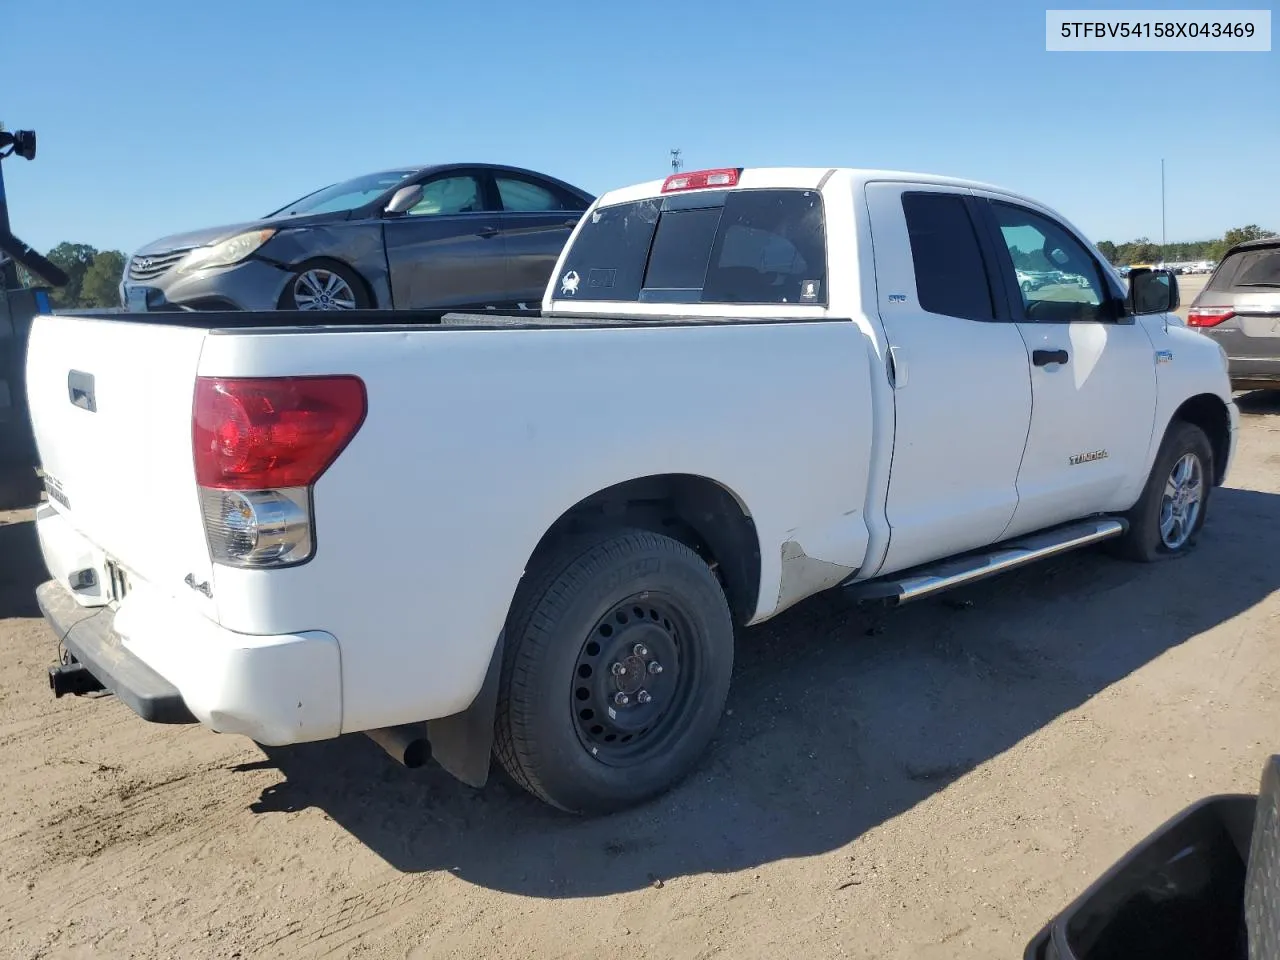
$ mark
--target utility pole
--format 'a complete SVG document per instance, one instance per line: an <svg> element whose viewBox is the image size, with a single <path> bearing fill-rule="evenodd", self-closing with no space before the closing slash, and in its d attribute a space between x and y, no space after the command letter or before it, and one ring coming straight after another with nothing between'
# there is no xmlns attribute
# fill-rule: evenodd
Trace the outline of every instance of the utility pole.
<svg viewBox="0 0 1280 960"><path fill-rule="evenodd" d="M1165 204L1165 161L1162 157L1161 162L1161 199L1162 221L1162 260L1164 256L1164 248L1167 243Z"/></svg>
<svg viewBox="0 0 1280 960"><path fill-rule="evenodd" d="M671 166L673 173L679 173L683 167L683 162L681 156L681 149L675 148L670 150Z"/></svg>

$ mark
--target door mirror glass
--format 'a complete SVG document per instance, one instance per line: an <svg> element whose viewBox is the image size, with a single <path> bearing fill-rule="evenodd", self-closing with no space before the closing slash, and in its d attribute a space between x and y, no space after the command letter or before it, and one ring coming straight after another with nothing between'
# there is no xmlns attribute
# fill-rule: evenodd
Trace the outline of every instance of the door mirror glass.
<svg viewBox="0 0 1280 960"><path fill-rule="evenodd" d="M1142 268L1135 268L1129 273L1128 280L1129 286L1127 306L1134 315L1145 315L1171 312L1177 309L1180 304L1180 299L1177 278L1171 271Z"/></svg>
<svg viewBox="0 0 1280 960"><path fill-rule="evenodd" d="M398 215L403 214L418 204L423 197L423 186L418 184L402 187L397 190L385 208L386 214Z"/></svg>

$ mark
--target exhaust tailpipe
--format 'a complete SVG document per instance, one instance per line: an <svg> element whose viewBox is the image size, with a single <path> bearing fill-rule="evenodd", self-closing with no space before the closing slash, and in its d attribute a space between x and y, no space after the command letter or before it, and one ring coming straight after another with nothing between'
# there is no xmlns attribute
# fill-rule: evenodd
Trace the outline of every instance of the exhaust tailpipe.
<svg viewBox="0 0 1280 960"><path fill-rule="evenodd" d="M417 768L423 766L431 758L431 749L427 736L427 725L423 722L366 730L366 735L382 748L385 752L399 763L409 768Z"/></svg>

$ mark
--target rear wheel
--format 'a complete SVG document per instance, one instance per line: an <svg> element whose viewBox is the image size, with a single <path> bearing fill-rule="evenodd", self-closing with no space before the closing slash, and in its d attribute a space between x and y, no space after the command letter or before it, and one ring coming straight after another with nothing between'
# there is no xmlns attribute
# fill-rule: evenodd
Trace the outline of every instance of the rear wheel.
<svg viewBox="0 0 1280 960"><path fill-rule="evenodd" d="M1130 529L1116 544L1117 552L1130 559L1149 562L1184 554L1194 547L1196 537L1205 522L1214 471L1212 448L1203 430L1191 423L1176 421L1170 427L1161 446L1141 498L1127 514Z"/></svg>
<svg viewBox="0 0 1280 960"><path fill-rule="evenodd" d="M315 261L301 265L291 276L282 295L281 304L282 309L313 310L343 310L368 309L371 304L364 285L352 269L333 261Z"/></svg>
<svg viewBox="0 0 1280 960"><path fill-rule="evenodd" d="M733 664L733 627L728 604L717 579L696 551L673 539L644 530L606 531L566 545L530 570L508 617L495 734L495 751L506 772L530 793L555 806L574 813L602 813L626 808L669 789L691 771L716 731L726 698Z"/></svg>

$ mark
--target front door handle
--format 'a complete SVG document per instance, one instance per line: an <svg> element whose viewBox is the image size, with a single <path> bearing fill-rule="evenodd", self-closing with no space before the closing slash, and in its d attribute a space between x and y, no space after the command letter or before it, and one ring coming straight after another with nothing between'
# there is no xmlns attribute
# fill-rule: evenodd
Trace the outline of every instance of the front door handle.
<svg viewBox="0 0 1280 960"><path fill-rule="evenodd" d="M477 235L483 238L490 238L497 235L500 230L496 227L491 225L482 228L478 231Z"/></svg>
<svg viewBox="0 0 1280 960"><path fill-rule="evenodd" d="M1041 349L1037 349L1032 352L1033 364L1041 367L1056 363L1059 364L1064 364L1068 362L1069 356L1067 351L1063 349L1049 350Z"/></svg>

